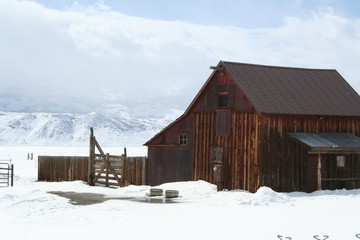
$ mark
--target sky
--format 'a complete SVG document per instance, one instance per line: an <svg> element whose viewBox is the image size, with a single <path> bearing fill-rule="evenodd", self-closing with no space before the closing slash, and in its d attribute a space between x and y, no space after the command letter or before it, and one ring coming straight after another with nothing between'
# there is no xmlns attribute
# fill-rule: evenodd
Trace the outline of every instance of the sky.
<svg viewBox="0 0 360 240"><path fill-rule="evenodd" d="M203 0L154 0L150 1L132 0L104 1L40 0L32 1L0 0L0 111L29 112L61 112L84 113L96 111L125 111L136 117L161 117L170 113L184 111L211 73L209 66L215 65L221 60L260 64L297 67L336 69L360 93L360 1L354 0Z"/></svg>

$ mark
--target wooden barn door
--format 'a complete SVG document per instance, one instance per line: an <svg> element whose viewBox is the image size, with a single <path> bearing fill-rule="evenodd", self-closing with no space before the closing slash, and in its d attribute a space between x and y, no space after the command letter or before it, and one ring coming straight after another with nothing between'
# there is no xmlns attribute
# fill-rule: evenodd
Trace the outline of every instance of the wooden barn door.
<svg viewBox="0 0 360 240"><path fill-rule="evenodd" d="M210 159L212 167L211 171L212 173L212 178L214 182L217 186L218 190L222 190L224 187L224 152L222 147L215 147L211 149Z"/></svg>
<svg viewBox="0 0 360 240"><path fill-rule="evenodd" d="M163 160L162 153L162 148L160 147L156 147L151 146L147 147L149 148L148 154L149 154L148 158L147 169L147 184L153 186L161 184L162 178L162 158ZM151 160L153 162L148 162Z"/></svg>
<svg viewBox="0 0 360 240"><path fill-rule="evenodd" d="M316 154L310 154L312 155L307 155L306 160L306 179L307 185L306 183L307 188L307 192L312 192L318 190L318 155ZM322 164L321 171L321 175L324 175L324 166L326 162L326 155L321 155L321 166Z"/></svg>
<svg viewBox="0 0 360 240"><path fill-rule="evenodd" d="M187 148L180 148L179 147L177 155L178 154L176 166L176 181L191 181L192 179L192 161L190 153L190 150Z"/></svg>

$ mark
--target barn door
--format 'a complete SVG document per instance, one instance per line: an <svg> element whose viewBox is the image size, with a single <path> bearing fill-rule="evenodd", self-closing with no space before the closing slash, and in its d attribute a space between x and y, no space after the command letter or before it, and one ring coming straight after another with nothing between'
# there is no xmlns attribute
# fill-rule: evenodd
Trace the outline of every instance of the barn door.
<svg viewBox="0 0 360 240"><path fill-rule="evenodd" d="M176 166L176 181L191 181L192 179L192 161L190 153L190 150L187 148L180 148L179 147L177 155L178 154Z"/></svg>
<svg viewBox="0 0 360 240"><path fill-rule="evenodd" d="M224 165L223 163L224 159L223 148L217 147L213 148L211 148L211 155L210 153L211 159L211 171L213 182L214 183L217 185L218 190L222 190L224 187Z"/></svg>
<svg viewBox="0 0 360 240"><path fill-rule="evenodd" d="M310 154L312 155L307 155L306 160L306 180L307 192L312 192L318 190L318 155L316 154ZM321 155L321 164L322 166L321 171L321 175L324 176L324 172L326 160L326 155Z"/></svg>

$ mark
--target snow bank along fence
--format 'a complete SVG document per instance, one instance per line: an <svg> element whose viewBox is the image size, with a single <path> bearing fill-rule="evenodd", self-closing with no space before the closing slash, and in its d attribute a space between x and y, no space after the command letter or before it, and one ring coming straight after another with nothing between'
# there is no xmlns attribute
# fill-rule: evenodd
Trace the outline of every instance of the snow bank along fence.
<svg viewBox="0 0 360 240"><path fill-rule="evenodd" d="M0 187L6 187L13 186L14 165L11 162L11 160L0 160Z"/></svg>
<svg viewBox="0 0 360 240"><path fill-rule="evenodd" d="M93 128L90 128L90 150L89 157L88 180L88 184L92 186L96 185L113 186L126 186L131 184L136 185L140 185L145 184L146 162L146 157L126 157L126 147L123 155L119 156L111 155L108 153L104 153L100 145L97 141L94 135ZM99 153L95 153L97 149Z"/></svg>
<svg viewBox="0 0 360 240"><path fill-rule="evenodd" d="M126 186L131 184L136 185L141 185L145 184L146 162L146 157L126 157L126 148L124 154L120 156L115 155L105 154L96 139L91 128L89 156L38 156L38 181L46 181L55 182L80 180L88 182L88 184L92 186L96 185L111 186Z"/></svg>

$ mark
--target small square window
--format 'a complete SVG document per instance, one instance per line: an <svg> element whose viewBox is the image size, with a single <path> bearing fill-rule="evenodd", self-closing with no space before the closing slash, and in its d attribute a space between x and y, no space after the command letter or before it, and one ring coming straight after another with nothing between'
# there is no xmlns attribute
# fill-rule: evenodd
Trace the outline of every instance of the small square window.
<svg viewBox="0 0 360 240"><path fill-rule="evenodd" d="M188 134L186 133L181 133L179 136L179 142L180 146L187 146L188 144Z"/></svg>
<svg viewBox="0 0 360 240"><path fill-rule="evenodd" d="M221 109L222 108L228 107L228 94L224 95L219 95L218 98L218 105Z"/></svg>
<svg viewBox="0 0 360 240"><path fill-rule="evenodd" d="M345 167L346 160L345 156L338 156L336 157L337 163L337 167Z"/></svg>

